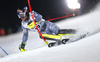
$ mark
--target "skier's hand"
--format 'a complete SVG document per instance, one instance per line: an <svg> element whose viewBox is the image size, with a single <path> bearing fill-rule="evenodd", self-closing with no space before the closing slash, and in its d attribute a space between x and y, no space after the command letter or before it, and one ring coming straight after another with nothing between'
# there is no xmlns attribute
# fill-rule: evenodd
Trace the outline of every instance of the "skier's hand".
<svg viewBox="0 0 100 62"><path fill-rule="evenodd" d="M25 44L27 43L23 42L22 42L20 46L19 44L19 49L22 53L23 52L25 51L24 47L25 49Z"/></svg>

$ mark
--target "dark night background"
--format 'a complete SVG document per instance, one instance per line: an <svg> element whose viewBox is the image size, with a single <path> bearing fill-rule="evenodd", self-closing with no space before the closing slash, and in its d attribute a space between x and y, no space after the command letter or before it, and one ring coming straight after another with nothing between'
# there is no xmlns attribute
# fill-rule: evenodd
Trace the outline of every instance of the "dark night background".
<svg viewBox="0 0 100 62"><path fill-rule="evenodd" d="M18 20L17 13L17 8L19 8L21 6L28 6L27 0L2 0L0 6L0 10L1 8L0 13L0 28L3 28L7 31L8 28L12 28L14 33L15 31L16 33L18 26L19 28L20 24L21 20L19 18ZM63 16L67 15L72 14L71 10L66 6L68 5L65 5L65 0L30 0L32 8L32 10L33 10L41 14L42 16L43 14L43 18L47 20L48 19L50 19ZM81 5L81 15L85 14L91 11L92 11L92 10L96 5L99 1L100 0L79 0L79 2Z"/></svg>

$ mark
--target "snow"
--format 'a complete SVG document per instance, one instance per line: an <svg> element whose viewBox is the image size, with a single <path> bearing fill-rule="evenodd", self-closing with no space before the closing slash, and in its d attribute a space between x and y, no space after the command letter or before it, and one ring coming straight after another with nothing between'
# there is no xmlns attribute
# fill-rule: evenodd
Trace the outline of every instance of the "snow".
<svg viewBox="0 0 100 62"><path fill-rule="evenodd" d="M18 47L21 42L21 40L23 33L21 32L7 36L0 37L0 46L1 46L6 50L9 55L7 56L0 48L0 62L100 62L100 58L99 60L100 54L100 48L99 50L100 44L100 16L99 18L100 14L99 15L100 11L100 4L98 4L98 5L93 12L86 14L82 16L77 17L69 19L61 20L61 21L56 23L60 28L65 29L77 29L81 32L89 32L89 37L87 37L76 42L70 43L65 45L61 45L56 47L48 48L44 42L43 41L43 40L38 37L38 34L33 32L29 31L29 38L27 42L26 49L28 51L26 51L22 53L19 51Z"/></svg>

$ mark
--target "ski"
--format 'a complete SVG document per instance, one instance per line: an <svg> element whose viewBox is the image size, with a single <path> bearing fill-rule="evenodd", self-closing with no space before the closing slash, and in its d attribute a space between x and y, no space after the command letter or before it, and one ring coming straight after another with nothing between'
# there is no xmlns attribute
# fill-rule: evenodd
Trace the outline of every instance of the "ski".
<svg viewBox="0 0 100 62"><path fill-rule="evenodd" d="M61 45L62 44L66 44L74 42L84 38L88 36L86 35L90 34L88 32L79 36L73 37L68 39L68 38L63 39L58 41L49 43L48 47L52 47Z"/></svg>

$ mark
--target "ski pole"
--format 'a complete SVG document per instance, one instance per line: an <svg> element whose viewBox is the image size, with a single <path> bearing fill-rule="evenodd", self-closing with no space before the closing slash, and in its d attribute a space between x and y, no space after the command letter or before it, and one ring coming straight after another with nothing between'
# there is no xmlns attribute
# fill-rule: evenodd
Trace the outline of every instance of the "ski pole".
<svg viewBox="0 0 100 62"><path fill-rule="evenodd" d="M48 44L48 43L42 35L38 28L36 24L33 16L31 7L30 0L28 0L28 3L30 11L34 24L35 25L38 32L46 44L47 46Z"/></svg>
<svg viewBox="0 0 100 62"><path fill-rule="evenodd" d="M0 45L0 48L4 51L7 56L8 54Z"/></svg>
<svg viewBox="0 0 100 62"><path fill-rule="evenodd" d="M46 21L49 21L55 20L67 17L75 16L75 14L71 14L71 15L64 16L51 19L50 19Z"/></svg>

